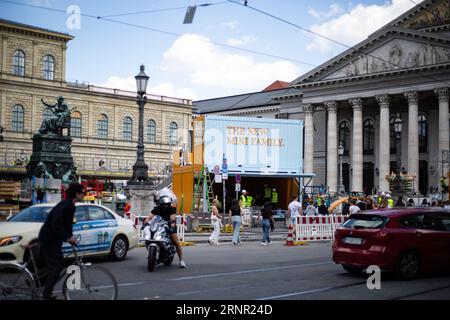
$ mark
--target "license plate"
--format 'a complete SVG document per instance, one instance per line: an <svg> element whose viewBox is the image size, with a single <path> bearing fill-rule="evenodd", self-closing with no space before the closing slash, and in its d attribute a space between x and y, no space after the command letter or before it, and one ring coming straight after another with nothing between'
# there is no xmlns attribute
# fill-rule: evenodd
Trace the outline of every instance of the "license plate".
<svg viewBox="0 0 450 320"><path fill-rule="evenodd" d="M345 237L343 240L344 243L349 244L360 245L362 244L362 240L361 238L351 237Z"/></svg>

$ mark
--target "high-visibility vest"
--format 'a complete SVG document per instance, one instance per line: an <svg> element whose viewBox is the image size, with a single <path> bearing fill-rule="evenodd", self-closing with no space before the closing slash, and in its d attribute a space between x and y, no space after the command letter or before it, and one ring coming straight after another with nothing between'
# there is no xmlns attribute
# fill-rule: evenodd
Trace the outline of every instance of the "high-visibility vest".
<svg viewBox="0 0 450 320"><path fill-rule="evenodd" d="M317 205L320 206L321 206L322 202L322 198L320 197L318 197L317 200Z"/></svg>
<svg viewBox="0 0 450 320"><path fill-rule="evenodd" d="M266 188L265 191L264 196L265 194L264 198L269 199L271 198L271 190L270 188Z"/></svg>
<svg viewBox="0 0 450 320"><path fill-rule="evenodd" d="M382 197L380 195L378 198L378 205L381 205L382 201Z"/></svg>
<svg viewBox="0 0 450 320"><path fill-rule="evenodd" d="M251 196L247 196L247 203L246 201L247 205L245 206L250 207L253 205L253 197Z"/></svg>
<svg viewBox="0 0 450 320"><path fill-rule="evenodd" d="M278 193L274 192L272 192L272 197L271 202L274 203L278 203Z"/></svg>
<svg viewBox="0 0 450 320"><path fill-rule="evenodd" d="M247 197L245 195L241 195L241 206L243 207L247 207Z"/></svg>
<svg viewBox="0 0 450 320"><path fill-rule="evenodd" d="M394 206L394 200L391 198L390 198L386 201L388 202L388 206L391 208L395 207Z"/></svg>

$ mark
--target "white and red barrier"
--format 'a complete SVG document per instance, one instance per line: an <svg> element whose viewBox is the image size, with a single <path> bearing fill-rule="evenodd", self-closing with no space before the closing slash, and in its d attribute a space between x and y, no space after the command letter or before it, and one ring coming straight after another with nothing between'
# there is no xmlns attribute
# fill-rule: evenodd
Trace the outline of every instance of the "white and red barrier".
<svg viewBox="0 0 450 320"><path fill-rule="evenodd" d="M342 215L337 216L333 215L318 215L316 216L298 216L295 227L295 235L296 241L311 241L330 240L334 240L334 231L344 222L345 222L348 216Z"/></svg>
<svg viewBox="0 0 450 320"><path fill-rule="evenodd" d="M180 242L184 242L185 234L185 230L187 229L186 222L184 215L177 215L176 217L177 235Z"/></svg>

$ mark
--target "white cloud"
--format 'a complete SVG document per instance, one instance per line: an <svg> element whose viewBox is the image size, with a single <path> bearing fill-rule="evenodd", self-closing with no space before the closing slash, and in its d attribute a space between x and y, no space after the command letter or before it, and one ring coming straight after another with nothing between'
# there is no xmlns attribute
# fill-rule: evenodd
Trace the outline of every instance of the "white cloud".
<svg viewBox="0 0 450 320"><path fill-rule="evenodd" d="M252 36L248 35L244 35L246 36L242 36L240 39L232 38L228 39L226 43L229 45L234 46L244 46L248 44L257 40L257 37Z"/></svg>
<svg viewBox="0 0 450 320"><path fill-rule="evenodd" d="M188 88L176 88L172 83L168 82L164 82L151 87L147 88L147 93L151 94L156 95L181 98L194 100L197 99L197 96L192 89ZM99 84L99 86L108 88L125 90L130 91L136 91L136 82L134 77L127 77L123 78L115 76L110 76L106 82Z"/></svg>
<svg viewBox="0 0 450 320"><path fill-rule="evenodd" d="M337 15L344 13L344 9L338 4L334 3L335 4L331 4L328 10L329 11L316 11L316 10L312 8L308 10L308 13L315 18L319 20L326 19L328 19Z"/></svg>
<svg viewBox="0 0 450 320"><path fill-rule="evenodd" d="M239 26L239 22L236 20L232 20L232 21L221 23L221 26L234 30L235 29Z"/></svg>
<svg viewBox="0 0 450 320"><path fill-rule="evenodd" d="M301 70L291 62L286 61L264 62L257 62L251 57L246 55L226 53L222 51L205 37L195 34L184 34L175 41L172 45L164 54L164 58L163 65L166 71L176 73L180 76L185 76L195 87L202 86L209 88L219 88L223 91L234 94L261 90L269 84L276 80L281 80L290 81L299 75Z"/></svg>
<svg viewBox="0 0 450 320"><path fill-rule="evenodd" d="M317 24L310 27L312 31L332 39L334 39L347 45L353 45L365 39L366 37L414 6L414 3L408 0L390 0L382 5L365 5L360 3L349 12L321 24ZM332 43L324 38L316 37L307 47L308 51L313 51L317 50L324 54L330 50Z"/></svg>

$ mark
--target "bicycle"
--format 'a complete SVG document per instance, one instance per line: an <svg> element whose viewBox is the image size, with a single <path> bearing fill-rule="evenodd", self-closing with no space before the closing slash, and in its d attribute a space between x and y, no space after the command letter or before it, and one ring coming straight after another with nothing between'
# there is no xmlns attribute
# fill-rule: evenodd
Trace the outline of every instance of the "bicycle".
<svg viewBox="0 0 450 320"><path fill-rule="evenodd" d="M66 300L94 300L98 299L105 300L117 300L118 288L116 280L110 271L99 266L94 266L90 263L83 262L81 257L77 253L76 247L72 244L72 249L74 256L74 261L60 273L57 284L65 277L62 290L63 295ZM0 300L36 300L43 299L43 286L42 281L48 273L48 270L43 269L39 270L32 249L37 246L37 243L21 247L30 252L30 259L22 264L16 263L0 263Z"/></svg>

